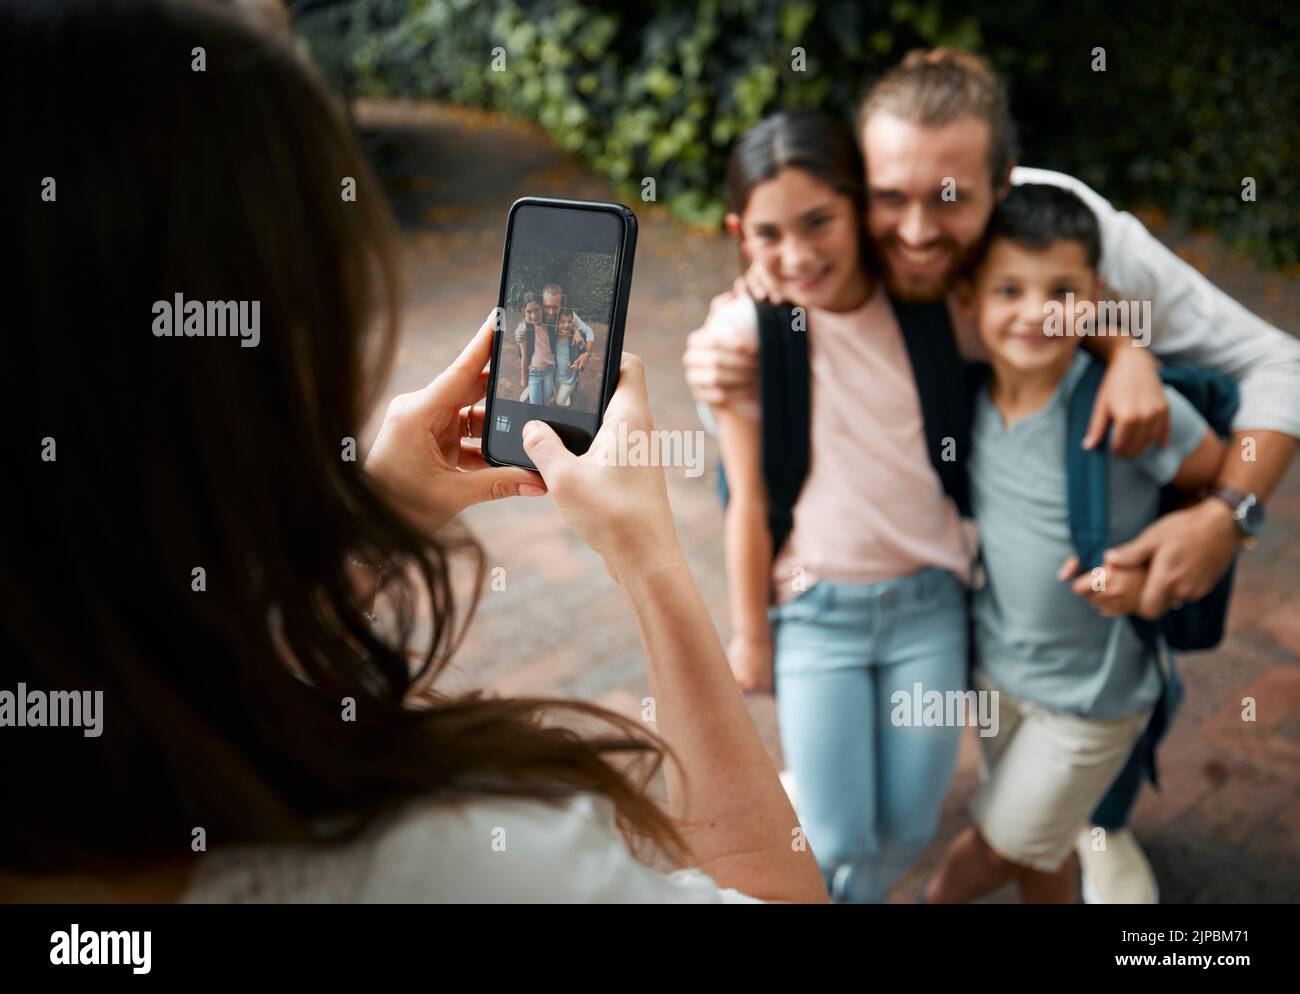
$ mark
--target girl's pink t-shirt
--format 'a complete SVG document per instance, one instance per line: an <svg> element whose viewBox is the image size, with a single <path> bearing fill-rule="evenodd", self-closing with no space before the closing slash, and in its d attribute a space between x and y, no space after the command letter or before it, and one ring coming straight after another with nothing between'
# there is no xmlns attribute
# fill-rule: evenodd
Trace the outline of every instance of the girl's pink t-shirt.
<svg viewBox="0 0 1300 994"><path fill-rule="evenodd" d="M883 288L878 285L864 306L850 312L836 312L806 308L811 374L811 454L809 474L793 511L793 532L774 560L772 577L778 601L788 600L820 579L868 583L899 577L926 567L941 567L968 583L971 555L958 511L944 491L929 458L919 397L901 331ZM757 315L752 298L739 296L709 319L757 344ZM758 420L760 413L756 386L752 395L728 402L733 410Z"/></svg>

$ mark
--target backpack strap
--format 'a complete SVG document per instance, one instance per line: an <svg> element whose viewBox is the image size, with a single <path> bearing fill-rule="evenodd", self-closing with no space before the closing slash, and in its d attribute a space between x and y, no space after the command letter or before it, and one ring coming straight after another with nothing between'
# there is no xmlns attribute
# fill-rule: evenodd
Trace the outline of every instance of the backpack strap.
<svg viewBox="0 0 1300 994"><path fill-rule="evenodd" d="M1066 455L1068 517L1072 541L1082 570L1089 571L1101 565L1109 540L1109 429L1100 444L1087 451L1082 446L1105 367L1090 357L1087 367L1069 396L1065 445Z"/></svg>
<svg viewBox="0 0 1300 994"><path fill-rule="evenodd" d="M1110 446L1109 429L1099 445L1088 451L1082 447L1105 368L1104 364L1089 356L1086 369L1075 385L1069 397L1065 443L1068 517L1072 540L1082 571L1088 572L1102 565L1104 554L1110 543ZM1130 614L1129 620L1136 634L1152 652L1158 651L1159 624Z"/></svg>
<svg viewBox="0 0 1300 994"><path fill-rule="evenodd" d="M793 509L809 471L810 455L811 378L806 328L795 329L792 304L775 306L765 301L755 301L758 316L761 455L762 469L767 491L768 520L774 557L788 538L793 526Z"/></svg>
<svg viewBox="0 0 1300 994"><path fill-rule="evenodd" d="M919 396L929 457L945 493L953 500L961 516L971 516L966 459L970 452L975 390L970 369L957 348L946 299L931 301L903 301L890 296L890 303L901 330Z"/></svg>
<svg viewBox="0 0 1300 994"><path fill-rule="evenodd" d="M1068 402L1065 444L1066 456L1068 517L1072 541L1082 570L1091 571L1102 564L1109 540L1110 464L1110 433L1108 429L1100 444L1086 451L1082 446L1106 366L1089 355L1088 365L1071 392ZM1155 745L1163 733L1170 712L1169 681L1162 674L1161 691L1141 740L1135 747L1143 772L1158 786ZM1153 655L1159 652L1158 624L1130 614L1129 621L1135 633Z"/></svg>

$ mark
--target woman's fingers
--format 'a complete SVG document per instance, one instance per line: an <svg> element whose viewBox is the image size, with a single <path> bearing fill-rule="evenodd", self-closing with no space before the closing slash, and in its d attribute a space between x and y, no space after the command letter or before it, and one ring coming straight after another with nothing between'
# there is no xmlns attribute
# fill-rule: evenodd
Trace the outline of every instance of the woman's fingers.
<svg viewBox="0 0 1300 994"><path fill-rule="evenodd" d="M459 454L458 469L467 472L473 472L500 469L487 463L480 447L475 441L468 439L461 439L459 445ZM521 468L517 468L519 472L527 476L518 478L537 486L545 486L538 474ZM531 492L525 491L525 495L532 495Z"/></svg>
<svg viewBox="0 0 1300 994"><path fill-rule="evenodd" d="M521 438L525 452L537 467L543 478L549 477L553 483L565 471L572 467L577 461L577 457L570 453L552 427L540 419L532 419L523 426Z"/></svg>
<svg viewBox="0 0 1300 994"><path fill-rule="evenodd" d="M485 369L490 361L495 326L499 309L495 307L457 358L425 388L426 399L432 403L460 407L475 403L486 395Z"/></svg>
<svg viewBox="0 0 1300 994"><path fill-rule="evenodd" d="M625 421L630 428L650 428L651 418L644 372L644 363L639 355L624 352L620 368L619 383L606 410L603 421L604 426Z"/></svg>
<svg viewBox="0 0 1300 994"><path fill-rule="evenodd" d="M471 471L489 468L483 456L481 446L466 438L461 438L459 444L459 456L458 467L463 470Z"/></svg>
<svg viewBox="0 0 1300 994"><path fill-rule="evenodd" d="M459 437L482 439L485 421L485 404L461 407L459 414L459 422L460 426Z"/></svg>

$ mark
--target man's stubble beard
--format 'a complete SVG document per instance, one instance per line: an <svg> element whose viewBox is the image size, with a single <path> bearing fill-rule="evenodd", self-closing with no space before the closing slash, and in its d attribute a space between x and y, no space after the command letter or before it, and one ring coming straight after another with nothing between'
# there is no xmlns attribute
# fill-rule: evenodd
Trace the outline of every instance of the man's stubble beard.
<svg viewBox="0 0 1300 994"><path fill-rule="evenodd" d="M979 254L981 244L977 241L963 252L959 249L953 256L953 260L940 277L920 282L917 277L896 274L876 240L868 239L868 256L872 271L880 275L887 291L896 300L914 302L930 301L943 298L952 290L959 277L971 268Z"/></svg>

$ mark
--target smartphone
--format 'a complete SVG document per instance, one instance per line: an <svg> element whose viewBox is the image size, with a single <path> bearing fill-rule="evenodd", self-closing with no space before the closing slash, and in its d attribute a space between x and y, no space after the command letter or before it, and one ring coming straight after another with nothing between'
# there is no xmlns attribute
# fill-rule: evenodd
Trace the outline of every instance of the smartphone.
<svg viewBox="0 0 1300 994"><path fill-rule="evenodd" d="M488 464L537 469L522 448L521 430L529 420L542 420L553 428L569 450L581 456L590 447L618 381L637 234L636 216L621 204L525 197L512 204L507 220L497 317L486 402L482 450Z"/></svg>

